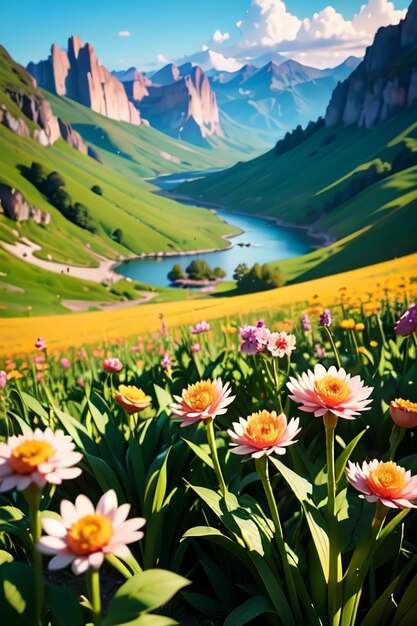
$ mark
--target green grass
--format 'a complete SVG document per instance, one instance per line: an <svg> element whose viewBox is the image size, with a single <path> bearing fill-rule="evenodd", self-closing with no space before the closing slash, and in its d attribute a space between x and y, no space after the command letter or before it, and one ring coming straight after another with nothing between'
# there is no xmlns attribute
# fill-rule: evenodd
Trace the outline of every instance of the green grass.
<svg viewBox="0 0 417 626"><path fill-rule="evenodd" d="M417 227L417 167L410 168L381 180L324 215L323 207L338 192L371 167L391 163L398 152L417 138L417 126L414 108L388 120L373 130L368 131L352 127L331 129L323 128L294 149L278 157L272 151L247 163L238 164L228 170L180 186L177 191L202 200L221 204L234 210L277 218L289 223L308 224L321 215L316 227L331 236L337 243L302 257L278 262L274 264L282 269L287 281L311 279L401 256L416 251L417 245L413 234Z"/></svg>

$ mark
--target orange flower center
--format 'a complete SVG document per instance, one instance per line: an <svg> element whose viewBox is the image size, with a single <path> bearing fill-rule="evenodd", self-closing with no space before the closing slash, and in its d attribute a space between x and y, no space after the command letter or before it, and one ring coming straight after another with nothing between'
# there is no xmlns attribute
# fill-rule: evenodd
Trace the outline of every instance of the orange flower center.
<svg viewBox="0 0 417 626"><path fill-rule="evenodd" d="M188 389L184 392L183 397L184 402L192 409L199 412L207 409L216 399L216 393L212 383L209 379L208 381L201 381L188 387Z"/></svg>
<svg viewBox="0 0 417 626"><path fill-rule="evenodd" d="M263 410L257 413L254 413L248 417L248 425L246 429L246 434L257 447L263 448L273 444L278 441L280 437L284 434L287 424L284 418L276 415L275 411L271 413L265 410Z"/></svg>
<svg viewBox="0 0 417 626"><path fill-rule="evenodd" d="M73 553L80 555L87 555L98 551L108 544L114 533L111 521L106 517L96 514L87 515L79 519L69 530L67 536L67 542L68 546Z"/></svg>
<svg viewBox="0 0 417 626"><path fill-rule="evenodd" d="M9 459L9 464L16 473L24 475L32 472L41 464L47 461L55 454L55 450L53 448L48 442L37 440L27 440L14 448Z"/></svg>
<svg viewBox="0 0 417 626"><path fill-rule="evenodd" d="M377 468L371 471L366 481L367 484L372 491L378 495L385 496L390 496L394 492L401 491L406 485L405 472L404 468L398 466L393 461L384 463L380 463Z"/></svg>
<svg viewBox="0 0 417 626"><path fill-rule="evenodd" d="M351 393L350 387L346 381L330 375L326 375L321 379L315 382L315 388L320 397L325 404L330 407L338 406L344 401L348 399Z"/></svg>
<svg viewBox="0 0 417 626"><path fill-rule="evenodd" d="M417 403L414 403L408 400L400 399L395 399L390 405L394 408L402 409L408 412L417 412Z"/></svg>

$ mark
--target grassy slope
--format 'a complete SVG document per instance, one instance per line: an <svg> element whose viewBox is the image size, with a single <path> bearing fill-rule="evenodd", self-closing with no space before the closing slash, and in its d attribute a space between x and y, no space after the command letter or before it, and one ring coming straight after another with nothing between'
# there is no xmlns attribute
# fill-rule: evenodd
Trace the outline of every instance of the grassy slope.
<svg viewBox="0 0 417 626"><path fill-rule="evenodd" d="M235 210L278 218L288 222L307 223L309 212L318 211L360 171L365 171L378 159L383 162L391 162L404 143L417 137L417 126L414 109L390 119L370 132L354 128L322 129L295 149L277 157L272 151L247 163L239 164L225 172L180 186L179 191L197 198L222 204ZM337 243L307 256L278 263L288 278L305 280L407 254L416 250L416 244L411 232L417 228L417 168L410 168L375 184L322 217L318 227L333 236Z"/></svg>
<svg viewBox="0 0 417 626"><path fill-rule="evenodd" d="M402 276L415 279L417 275L417 253L403 258L373 266L369 266L353 271L257 294L253 294L231 298L219 298L208 301L199 299L192 302L170 302L163 305L150 303L146 306L114 311L84 313L67 316L63 325L61 316L38 317L31 319L20 319L0 320L0 332L2 339L0 347L0 355L11 355L16 352L27 352L33 349L34 340L40 335L46 338L51 349L101 342L106 339L125 337L134 337L160 328L159 315L162 311L166 322L171 328L182 324L192 325L201 319L211 320L231 318L239 323L253 323L256 318L256 313L298 303L303 307L309 306L313 301L315 305L326 306L335 303L339 288L343 286L348 288L350 297L361 296L364 302L375 293L376 285L380 283L384 286L386 279L392 282L402 280Z"/></svg>

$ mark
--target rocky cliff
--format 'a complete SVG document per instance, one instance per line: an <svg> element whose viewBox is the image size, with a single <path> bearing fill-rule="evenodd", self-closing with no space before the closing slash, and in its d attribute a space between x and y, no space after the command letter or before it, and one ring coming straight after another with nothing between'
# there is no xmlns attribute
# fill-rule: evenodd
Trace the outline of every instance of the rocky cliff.
<svg viewBox="0 0 417 626"><path fill-rule="evenodd" d="M71 36L68 41L68 52L61 50L55 43L51 48L51 53L47 60L36 63L29 63L27 69L37 81L39 85L57 95L66 96L90 108L94 111L115 120L127 122L136 125L140 124L140 113L129 100L122 83L103 66L99 64L99 61L92 45L88 43L84 44L78 36Z"/></svg>
<svg viewBox="0 0 417 626"><path fill-rule="evenodd" d="M170 135L198 145L207 145L207 138L211 136L223 136L220 125L216 97L210 86L208 78L200 67L183 66L179 68L169 65L152 78L152 84L136 90L128 83L124 83L127 92L144 117L149 120L152 126ZM168 77L172 77L174 82L164 84Z"/></svg>
<svg viewBox="0 0 417 626"><path fill-rule="evenodd" d="M0 213L13 220L18 222L31 220L38 224L49 225L51 217L49 213L31 205L26 201L22 193L13 188L8 185L0 183Z"/></svg>
<svg viewBox="0 0 417 626"><path fill-rule="evenodd" d="M340 124L353 125L369 129L404 108L412 106L417 101L417 0L412 1L406 17L400 24L379 29L372 45L368 48L364 59L348 79L338 85L334 91L326 112L326 125L330 127Z"/></svg>

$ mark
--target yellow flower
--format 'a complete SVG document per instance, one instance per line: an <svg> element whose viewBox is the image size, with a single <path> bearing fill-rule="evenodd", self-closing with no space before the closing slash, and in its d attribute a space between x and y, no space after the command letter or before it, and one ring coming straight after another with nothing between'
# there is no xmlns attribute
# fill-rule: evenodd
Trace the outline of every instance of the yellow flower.
<svg viewBox="0 0 417 626"><path fill-rule="evenodd" d="M370 342L370 346L374 348L378 346L378 342L373 340L371 341Z"/></svg>
<svg viewBox="0 0 417 626"><path fill-rule="evenodd" d="M355 331L363 331L365 329L365 325L362 323L357 323L355 326Z"/></svg>
<svg viewBox="0 0 417 626"><path fill-rule="evenodd" d="M237 332L237 328L229 324L224 325L223 323L221 326L221 328L222 332L228 334L232 335L236 333Z"/></svg>
<svg viewBox="0 0 417 626"><path fill-rule="evenodd" d="M345 329L352 330L354 329L356 324L354 319L353 318L349 318L347 319L341 320L339 324L340 328Z"/></svg>
<svg viewBox="0 0 417 626"><path fill-rule="evenodd" d="M121 406L126 409L129 414L133 414L141 411L149 407L151 403L151 397L146 395L143 390L134 386L130 386L120 385L117 391L114 395L116 402Z"/></svg>
<svg viewBox="0 0 417 626"><path fill-rule="evenodd" d="M12 370L8 372L7 377L8 380L15 379L19 379L23 378L23 374L16 370Z"/></svg>
<svg viewBox="0 0 417 626"><path fill-rule="evenodd" d="M367 355L367 351L365 347L363 346L359 346L357 350L359 354L360 353Z"/></svg>

